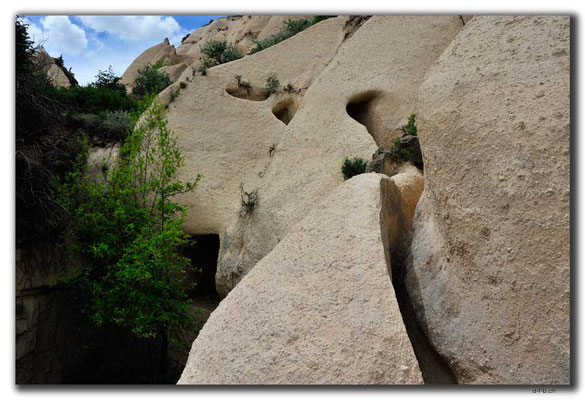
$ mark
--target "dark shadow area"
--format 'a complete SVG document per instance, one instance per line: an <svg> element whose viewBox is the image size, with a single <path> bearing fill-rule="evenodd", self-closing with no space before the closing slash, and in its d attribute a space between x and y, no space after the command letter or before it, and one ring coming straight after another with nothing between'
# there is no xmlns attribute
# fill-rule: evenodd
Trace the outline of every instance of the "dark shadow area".
<svg viewBox="0 0 585 400"><path fill-rule="evenodd" d="M42 297L37 296L35 301L42 302L42 307L37 320L34 348L24 357L16 361L16 383L49 384L176 384L186 363L191 345L211 313L220 302L215 287L215 275L219 246L219 235L202 235L193 237L193 243L183 250L183 255L191 260L191 267L188 271L186 284L195 284L187 292L191 302L190 313L194 318L194 326L177 332L177 343L171 344L163 334L151 339L139 339L130 331L114 326L97 326L88 319L82 301L74 290L52 290ZM23 319L25 308L29 306L24 295L17 303L17 321Z"/></svg>
<svg viewBox="0 0 585 400"><path fill-rule="evenodd" d="M376 138L373 133L373 124L370 107L371 107L372 103L376 96L376 92L366 92L351 98L346 107L346 110L349 116L361 124L364 125L372 137L376 140ZM379 147L381 145L377 143Z"/></svg>
<svg viewBox="0 0 585 400"><path fill-rule="evenodd" d="M188 272L186 281L190 284L196 285L187 291L191 299L197 298L201 300L206 299L219 301L215 286L215 276L220 243L218 234L210 235L194 235L190 244L183 250L183 255L191 260L191 267Z"/></svg>
<svg viewBox="0 0 585 400"><path fill-rule="evenodd" d="M273 114L281 121L286 125L288 125L294 116L297 110L297 106L295 102L291 99L287 99L276 104L276 105L272 110Z"/></svg>
<svg viewBox="0 0 585 400"><path fill-rule="evenodd" d="M409 261L410 247L412 240L412 227L406 222L402 211L396 211L402 208L402 204L391 204L396 201L397 197L391 190L397 190L394 185L382 184L381 188L384 207L381 212L381 226L389 272L397 301L405 328L411 343L421 371L425 384L457 384L456 378L448 364L433 347L419 323L406 286L406 269Z"/></svg>
<svg viewBox="0 0 585 400"><path fill-rule="evenodd" d="M230 86L225 91L231 96L241 99L253 101L263 101L269 98L270 94L264 90L252 87Z"/></svg>

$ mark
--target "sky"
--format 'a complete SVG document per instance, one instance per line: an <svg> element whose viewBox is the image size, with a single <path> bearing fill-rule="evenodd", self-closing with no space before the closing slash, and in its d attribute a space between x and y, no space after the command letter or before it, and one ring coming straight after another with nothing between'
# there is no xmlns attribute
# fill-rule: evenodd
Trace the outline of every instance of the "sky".
<svg viewBox="0 0 585 400"><path fill-rule="evenodd" d="M25 17L29 25L28 30L29 35L36 44L42 44L46 51L53 57L63 56L65 66L71 69L80 85L85 85L94 81L99 70L107 70L110 65L116 75L121 76L125 70L136 57L149 47L161 42L167 37L177 48L183 37L197 28L221 16L206 16L196 15L192 16L152 15L78 15L30 15Z"/></svg>

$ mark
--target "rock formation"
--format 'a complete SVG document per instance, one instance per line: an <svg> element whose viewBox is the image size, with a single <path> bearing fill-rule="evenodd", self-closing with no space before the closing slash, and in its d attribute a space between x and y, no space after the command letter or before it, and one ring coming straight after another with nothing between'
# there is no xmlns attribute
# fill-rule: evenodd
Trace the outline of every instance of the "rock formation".
<svg viewBox="0 0 585 400"><path fill-rule="evenodd" d="M70 87L71 84L67 76L60 67L56 64L54 59L48 54L44 48L40 48L36 51L35 55L39 63L39 66L42 72L45 73L54 86L59 87Z"/></svg>
<svg viewBox="0 0 585 400"><path fill-rule="evenodd" d="M268 255L262 259L238 286L219 304L194 343L187 364L179 384L422 384L423 380L402 319L388 271L389 250L404 218L401 192L392 179L380 174L365 174L354 177L331 192L325 202L308 213ZM410 199L416 204L418 197Z"/></svg>
<svg viewBox="0 0 585 400"><path fill-rule="evenodd" d="M460 383L489 384L569 384L569 294L570 251L569 204L570 199L569 40L569 17L508 16L492 17L473 17L427 73L421 89L418 111L419 131L425 166L425 190L416 212L412 258L407 285L420 320L433 344L452 367Z"/></svg>

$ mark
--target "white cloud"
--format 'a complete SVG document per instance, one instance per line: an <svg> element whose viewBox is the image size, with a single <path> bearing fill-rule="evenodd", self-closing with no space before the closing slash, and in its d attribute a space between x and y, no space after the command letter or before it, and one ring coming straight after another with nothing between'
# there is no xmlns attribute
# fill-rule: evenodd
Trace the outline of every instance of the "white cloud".
<svg viewBox="0 0 585 400"><path fill-rule="evenodd" d="M97 32L104 32L115 35L128 42L160 42L166 37L175 37L183 31L179 24L173 17L157 16L80 16L79 18L83 24Z"/></svg>
<svg viewBox="0 0 585 400"><path fill-rule="evenodd" d="M78 26L72 23L68 16L47 16L40 19L41 28L33 24L29 24L29 34L36 44L42 44L50 55L58 55L62 54L69 55L77 55L87 48L88 41L84 30Z"/></svg>

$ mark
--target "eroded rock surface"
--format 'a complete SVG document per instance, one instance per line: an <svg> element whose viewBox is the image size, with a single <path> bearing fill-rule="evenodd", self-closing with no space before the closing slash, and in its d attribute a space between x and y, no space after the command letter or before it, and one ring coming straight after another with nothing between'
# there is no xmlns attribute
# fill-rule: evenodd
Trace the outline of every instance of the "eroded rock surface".
<svg viewBox="0 0 585 400"><path fill-rule="evenodd" d="M290 228L344 180L340 172L344 158L361 157L367 160L378 147L377 142L391 141L387 134L403 124L416 107L416 89L420 84L428 67L436 60L462 27L460 19L456 16L411 17L401 16L376 16L369 19L348 39L343 42L332 59L309 87L292 121L287 125L279 124L282 133L275 145L272 157L260 179L249 183L250 189L258 188L259 204L248 218L234 218L223 238L216 281L219 294L223 296L265 255L285 236ZM254 58L272 50L271 57L281 57L288 53L287 42L304 39L319 43L334 30L344 39L347 17L338 17L320 23L278 45L246 58L250 64L255 64ZM347 104L353 101L367 101L369 105L364 108L370 129L348 115ZM278 76L284 63L275 62L273 67ZM306 53L306 49L293 52L296 58ZM263 129L263 123L258 122L256 130ZM233 63L235 68L242 60ZM414 47L406 43L418 43ZM314 43L307 48L312 48L318 44Z"/></svg>
<svg viewBox="0 0 585 400"><path fill-rule="evenodd" d="M334 190L324 202L306 215L273 250L254 267L212 314L193 345L179 384L422 384L422 377L399 310L388 269L388 249L403 219L401 189L388 177L378 174L363 174L352 178Z"/></svg>
<svg viewBox="0 0 585 400"><path fill-rule="evenodd" d="M460 383L487 384L569 384L569 303L570 239L569 216L570 187L569 128L569 17L476 16L469 21L426 76L420 95L421 101L417 115L425 165L425 189L416 212L408 287L420 320L434 346L452 367Z"/></svg>

